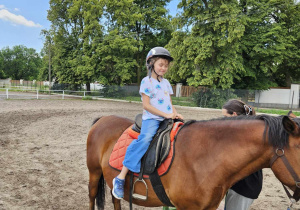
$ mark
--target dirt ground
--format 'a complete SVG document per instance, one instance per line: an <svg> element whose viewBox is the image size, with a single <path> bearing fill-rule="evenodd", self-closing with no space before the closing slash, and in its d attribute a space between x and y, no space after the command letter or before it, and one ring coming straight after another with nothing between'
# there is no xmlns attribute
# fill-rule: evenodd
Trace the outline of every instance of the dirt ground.
<svg viewBox="0 0 300 210"><path fill-rule="evenodd" d="M92 123L96 117L114 114L134 119L135 115L141 112L142 108L141 103L133 103L116 101L100 100L85 101L81 100L2 100L0 102L0 209L10 210L17 209L88 209L88 171L86 165L86 138ZM258 199L253 204L250 210L260 210L264 209L281 210L286 209L288 205L288 199L280 183L275 177L270 169L263 169L264 177L263 190ZM178 112L182 114L187 119L203 120L221 116L221 111L208 109L177 107ZM111 198L107 196L106 209L112 209ZM135 209L163 209L161 208L147 208L135 206ZM128 209L128 202L122 202L123 209ZM295 209L300 209L298 204Z"/></svg>

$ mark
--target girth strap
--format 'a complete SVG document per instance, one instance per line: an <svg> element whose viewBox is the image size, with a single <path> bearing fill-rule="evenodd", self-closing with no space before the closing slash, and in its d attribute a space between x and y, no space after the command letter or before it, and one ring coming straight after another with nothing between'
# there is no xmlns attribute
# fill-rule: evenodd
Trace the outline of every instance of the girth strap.
<svg viewBox="0 0 300 210"><path fill-rule="evenodd" d="M155 169L153 173L149 175L149 178L153 188L157 196L160 200L163 203L167 206L169 206L174 207L174 206L170 201L164 189L164 187L158 174L157 169Z"/></svg>

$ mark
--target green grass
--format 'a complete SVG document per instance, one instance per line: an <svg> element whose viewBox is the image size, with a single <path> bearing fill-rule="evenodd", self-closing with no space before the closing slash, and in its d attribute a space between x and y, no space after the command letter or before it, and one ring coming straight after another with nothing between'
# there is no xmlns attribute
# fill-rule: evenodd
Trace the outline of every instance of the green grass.
<svg viewBox="0 0 300 210"><path fill-rule="evenodd" d="M90 96L86 96L81 98L83 99L81 100L92 100L94 99Z"/></svg>
<svg viewBox="0 0 300 210"><path fill-rule="evenodd" d="M172 97L172 101L173 105L187 106L190 107L197 107L196 103L193 101L191 97Z"/></svg>
<svg viewBox="0 0 300 210"><path fill-rule="evenodd" d="M258 112L263 113L271 114L286 115L288 114L289 110L272 109L259 109ZM296 116L300 116L300 112L294 111L293 112Z"/></svg>
<svg viewBox="0 0 300 210"><path fill-rule="evenodd" d="M172 97L172 101L173 105L187 106L192 107L197 107L197 106L193 100L189 97ZM126 96L127 97L110 98L113 99L117 99L129 101L131 102L132 101L136 101L141 102L141 97L139 96Z"/></svg>
<svg viewBox="0 0 300 210"><path fill-rule="evenodd" d="M119 99L129 101L134 101L141 102L141 97L139 96L127 96Z"/></svg>

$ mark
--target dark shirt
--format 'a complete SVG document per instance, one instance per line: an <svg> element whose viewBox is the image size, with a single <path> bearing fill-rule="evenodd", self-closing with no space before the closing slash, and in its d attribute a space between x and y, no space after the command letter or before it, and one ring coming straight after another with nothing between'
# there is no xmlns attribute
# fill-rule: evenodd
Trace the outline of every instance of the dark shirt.
<svg viewBox="0 0 300 210"><path fill-rule="evenodd" d="M237 193L245 197L253 199L257 199L262 189L263 178L262 177L262 170L260 170L239 181L230 188L235 191Z"/></svg>

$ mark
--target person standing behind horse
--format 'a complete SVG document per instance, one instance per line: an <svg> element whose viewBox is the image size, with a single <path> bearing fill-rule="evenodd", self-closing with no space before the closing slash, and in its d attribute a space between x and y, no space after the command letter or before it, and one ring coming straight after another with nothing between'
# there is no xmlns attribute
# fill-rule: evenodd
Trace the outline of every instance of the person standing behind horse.
<svg viewBox="0 0 300 210"><path fill-rule="evenodd" d="M255 199L257 199L262 189L262 181L263 183L262 174L262 170L260 170L239 181L235 184L229 189L225 198L225 205L224 210L248 210ZM241 115L255 115L255 110L250 106L241 101L236 99L232 99L225 103L222 108L222 112L223 116L230 117Z"/></svg>
<svg viewBox="0 0 300 210"><path fill-rule="evenodd" d="M140 173L141 160L148 148L153 138L157 131L160 124L165 118L169 118L173 119L178 118L182 119L181 115L177 113L172 103L170 95L173 94L172 88L168 80L163 77L169 68L169 64L173 59L170 54L169 51L162 47L155 47L148 52L146 59L146 66L148 70L148 76L142 79L139 92L142 98L143 107L143 111L141 131L138 139L133 141L128 147L125 156L122 169L119 175L113 179L113 188L112 193L115 198L120 199L124 198L124 190L125 178L129 170L136 173Z"/></svg>

